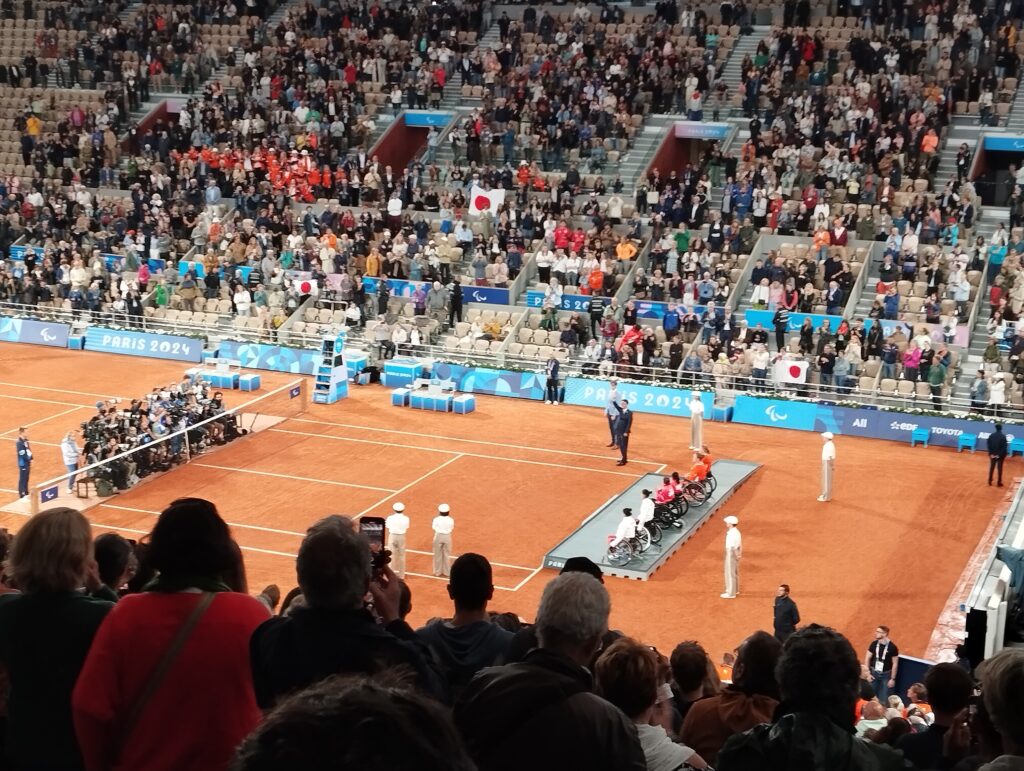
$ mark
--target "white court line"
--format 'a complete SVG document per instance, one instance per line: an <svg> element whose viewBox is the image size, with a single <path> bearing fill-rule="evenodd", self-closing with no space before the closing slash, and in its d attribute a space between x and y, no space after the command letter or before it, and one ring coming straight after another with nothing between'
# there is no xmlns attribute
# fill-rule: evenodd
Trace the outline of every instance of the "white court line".
<svg viewBox="0 0 1024 771"><path fill-rule="evenodd" d="M88 409L84 407L74 406L70 408L53 415L48 416L32 422L26 423L21 426L27 428L43 423L49 420L61 417L81 409ZM0 438L6 438L6 434L9 434L18 431L18 428L12 428L0 434ZM33 441L32 443L37 443ZM44 444L40 442L39 444Z"/></svg>
<svg viewBox="0 0 1024 771"><path fill-rule="evenodd" d="M503 457L478 453L460 452L459 457L470 457L533 465L537 465L570 470L590 472L623 476L636 479L638 475L623 472L539 461ZM271 427L264 432L270 432L292 434L309 437L323 438L333 440L386 446L430 452L448 454L452 454L457 451L434 448L430 448L380 441L296 431Z"/></svg>
<svg viewBox="0 0 1024 771"><path fill-rule="evenodd" d="M480 440L436 434L417 433L400 430L373 427L301 418L290 418L288 422L310 423L362 430L419 437L432 438L456 442L461 442L507 448L591 458L604 460L613 459L614 456L602 455L572 451ZM659 465L655 462L638 460L634 462L654 465Z"/></svg>
<svg viewBox="0 0 1024 771"><path fill-rule="evenodd" d="M360 512L352 518L357 520L387 501L392 499L441 470L462 457L462 454L456 454L451 458L427 472L411 482L396 490Z"/></svg>
<svg viewBox="0 0 1024 771"><path fill-rule="evenodd" d="M56 404L66 406L74 406L82 408L94 408L96 404L90 405L76 405L70 402L20 396L9 394L0 394L0 398L4 398L50 404Z"/></svg>
<svg viewBox="0 0 1024 771"><path fill-rule="evenodd" d="M395 492L389 488L384 488L358 484L312 478L258 470L223 466L193 462L187 465L225 471L259 475L317 483L371 490L381 492Z"/></svg>
<svg viewBox="0 0 1024 771"><path fill-rule="evenodd" d="M42 390L51 392L100 397L105 399L114 398L128 398L121 396L79 391L67 389L55 388L32 385L28 385L23 383L13 383L0 381L0 386L14 387L35 390Z"/></svg>
<svg viewBox="0 0 1024 771"><path fill-rule="evenodd" d="M537 575L540 572L544 569L543 561L540 566L532 570L532 572L518 583L511 591L518 591ZM497 564L496 562L491 564Z"/></svg>
<svg viewBox="0 0 1024 771"><path fill-rule="evenodd" d="M230 522L226 522L230 527L248 529L283 535L301 537L305 537L306 533L275 528L270 527ZM125 511L143 513L155 516L159 516L161 512L106 503L102 503L98 506Z"/></svg>
<svg viewBox="0 0 1024 771"><path fill-rule="evenodd" d="M0 492L5 493L17 494L18 491L14 489L2 488L0 488Z"/></svg>
<svg viewBox="0 0 1024 771"><path fill-rule="evenodd" d="M36 445L50 447L60 447L60 443L51 443L30 439L31 445ZM17 441L17 437L0 436L0 441L11 441L13 442ZM11 430L17 430L16 428Z"/></svg>

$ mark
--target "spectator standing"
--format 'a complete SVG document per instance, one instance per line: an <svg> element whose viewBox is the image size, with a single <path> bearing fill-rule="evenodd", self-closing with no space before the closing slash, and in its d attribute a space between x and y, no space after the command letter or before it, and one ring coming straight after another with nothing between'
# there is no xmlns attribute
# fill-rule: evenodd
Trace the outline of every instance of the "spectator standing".
<svg viewBox="0 0 1024 771"><path fill-rule="evenodd" d="M820 502L828 502L831 500L836 454L836 450L834 442L834 435L830 432L825 432L821 434L824 441L821 453L822 464L821 471L821 493L817 499Z"/></svg>
<svg viewBox="0 0 1024 771"><path fill-rule="evenodd" d="M742 538L738 526L739 521L736 516L728 515L723 520L727 528L725 543L725 558L724 562L725 590L719 597L726 599L733 599L738 595L739 591L738 583L739 563L742 557Z"/></svg>
<svg viewBox="0 0 1024 771"><path fill-rule="evenodd" d="M388 533L388 548L391 552L391 568L399 578L405 578L406 536L411 522L405 511L405 505L399 501L392 505L393 512L385 519L385 526Z"/></svg>
<svg viewBox="0 0 1024 771"><path fill-rule="evenodd" d="M606 588L593 577L576 571L560 575L545 586L535 620L539 647L529 652L522 662L483 670L473 680L455 706L453 717L480 771L517 771L526 767L538 771L561 771L567 768L585 768L591 771L644 771L647 767L636 726L616 707L594 694L589 665L607 630L611 603Z"/></svg>
<svg viewBox="0 0 1024 771"><path fill-rule="evenodd" d="M453 698L457 698L477 672L486 667L504 664L514 635L493 623L487 609L494 592L492 568L488 560L481 555L469 553L460 556L452 563L448 593L454 605L454 614L451 620L435 619L417 631L417 635L431 650Z"/></svg>
<svg viewBox="0 0 1024 771"><path fill-rule="evenodd" d="M616 446L615 422L619 414L617 406L619 401L619 395L617 389L617 381L611 380L609 386L609 391L605 406L605 413L608 423L610 435L610 442L606 447L612 447Z"/></svg>
<svg viewBox="0 0 1024 771"><path fill-rule="evenodd" d="M261 720L249 667L249 636L269 614L265 606L250 596L230 591L228 581L243 575L238 548L213 504L203 499L174 500L161 514L151 534L147 560L158 576L143 593L124 597L109 614L94 641L73 694L73 719L87 771L130 769L134 771L170 771L183 768L214 771L226 767L237 745Z"/></svg>
<svg viewBox="0 0 1024 771"><path fill-rule="evenodd" d="M925 731L903 735L894 745L918 769L934 769L948 767L944 762L943 744L945 735L952 727L959 714L966 709L974 691L974 681L964 669L955 663L941 663L932 667L925 676L924 685L935 721Z"/></svg>
<svg viewBox="0 0 1024 771"><path fill-rule="evenodd" d="M989 455L990 463L988 477L988 485L992 486L993 473L997 471L997 486L1003 487L1002 477L1004 461L1008 453L1008 444L1006 436L1002 429L1002 424L996 422L993 432L986 438L986 448Z"/></svg>
<svg viewBox="0 0 1024 771"><path fill-rule="evenodd" d="M432 521L432 528L434 533L433 542L433 576L450 576L451 549L451 534L454 528L454 521L450 513L449 504L443 503L438 506L438 513Z"/></svg>
<svg viewBox="0 0 1024 771"><path fill-rule="evenodd" d="M778 587L774 605L774 634L779 643L784 643L795 631L797 626L800 622L800 615L797 605L790 595L790 588L788 584L782 584Z"/></svg>
<svg viewBox="0 0 1024 771"><path fill-rule="evenodd" d="M25 523L12 544L6 569L9 581L21 590L0 595L0 665L6 671L7 689L6 752L13 769L56 769L78 771L85 768L76 738L71 715L71 693L97 631L114 604L94 599L81 589L86 583L98 583L93 570L94 551L89 521L80 513L68 508L55 508L40 512Z"/></svg>
<svg viewBox="0 0 1024 771"><path fill-rule="evenodd" d="M903 758L887 746L871 743L855 736L853 730L855 707L858 697L858 665L856 653L844 637L832 629L813 624L798 631L788 640L776 670L781 702L770 723L764 723L729 739L718 756L717 771L789 771L794 768L845 769L852 771L891 771L906 768Z"/></svg>
<svg viewBox="0 0 1024 771"><path fill-rule="evenodd" d="M875 639L868 647L864 662L863 673L864 679L871 683L876 695L881 702L885 703L890 692L895 686L899 663L898 659L899 653L898 647L889 637L890 627L880 624L875 630Z"/></svg>
<svg viewBox="0 0 1024 771"><path fill-rule="evenodd" d="M709 763L714 764L721 748L730 737L762 723L770 721L779 701L779 693L775 678L775 669L782 652L782 644L767 632L759 631L744 640L739 647L733 670L732 682L721 693L696 702L687 713L680 732L681 738Z"/></svg>

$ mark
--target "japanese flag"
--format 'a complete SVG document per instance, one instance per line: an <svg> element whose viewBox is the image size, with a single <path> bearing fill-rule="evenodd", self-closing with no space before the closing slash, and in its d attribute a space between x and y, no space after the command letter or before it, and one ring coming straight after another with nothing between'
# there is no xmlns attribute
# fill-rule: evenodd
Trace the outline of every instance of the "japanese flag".
<svg viewBox="0 0 1024 771"><path fill-rule="evenodd" d="M317 295L319 291L318 282L310 279L296 280L295 286L300 295Z"/></svg>
<svg viewBox="0 0 1024 771"><path fill-rule="evenodd" d="M776 382L791 383L806 383L809 365L807 361L801 360L788 360L782 359L776 362L774 370L774 374Z"/></svg>
<svg viewBox="0 0 1024 771"><path fill-rule="evenodd" d="M489 211L496 216L499 208L505 199L505 189L499 189L486 191L478 186L474 185L471 190L469 209L470 214L478 215L485 211Z"/></svg>

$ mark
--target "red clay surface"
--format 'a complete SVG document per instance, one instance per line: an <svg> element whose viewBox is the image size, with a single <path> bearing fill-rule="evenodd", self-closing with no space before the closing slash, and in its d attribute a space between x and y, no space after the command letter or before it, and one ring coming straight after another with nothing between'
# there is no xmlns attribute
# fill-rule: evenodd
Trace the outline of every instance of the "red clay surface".
<svg viewBox="0 0 1024 771"><path fill-rule="evenodd" d="M496 397L477 397L477 412L466 417L393 408L385 387L353 388L350 398L334 405L311 405L306 413L142 485L87 513L99 530L119 530L136 537L149 531L159 510L175 497L194 495L214 500L243 548L252 590L274 581L286 591L294 585L294 555L306 526L327 513L388 513L393 500L403 500L413 521L408 562L414 625L451 612L444 581L430 577L430 521L439 502L450 503L456 522L454 552L478 551L495 563L495 610L512 611L532 620L543 585L555 572L536 571L544 554L598 507L646 471L689 467L686 420L636 414L629 466L617 468L602 414L590 408L546 405ZM817 503L820 439L816 434L727 424L706 424L705 437L717 457L757 461L763 467L733 496L717 518L702 529L649 583L606 579L613 598L613 625L666 651L683 639L698 639L716 657L757 628L770 628L776 585L789 582L804 620L829 624L849 635L858 649L866 645L876 624L888 624L903 653L923 655L941 610L1004 495L985 485L987 457L864 439L838 437L837 483L832 503ZM13 441L17 426L27 424L35 447L33 484L64 472L57 443L65 432L89 416L98 397L139 397L153 386L179 378L188 364L0 343L0 460L0 506L14 500L17 474ZM740 598L721 601L724 531L719 518L728 513L739 515L744 541ZM263 392L295 379L285 374L263 373ZM0 513L0 524L15 531L25 517ZM1011 479L1020 460L1006 466ZM233 404L249 396L235 393Z"/></svg>

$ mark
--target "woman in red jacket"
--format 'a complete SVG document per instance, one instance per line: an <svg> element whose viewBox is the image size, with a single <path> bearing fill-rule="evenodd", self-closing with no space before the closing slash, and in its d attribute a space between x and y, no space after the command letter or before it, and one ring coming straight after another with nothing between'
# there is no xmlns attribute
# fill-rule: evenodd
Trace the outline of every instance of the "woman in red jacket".
<svg viewBox="0 0 1024 771"><path fill-rule="evenodd" d="M74 690L72 702L74 724L87 771L225 771L236 746L256 727L262 716L255 699L250 670L249 641L255 628L269 617L266 607L248 595L231 592L226 582L238 574L237 555L228 527L212 503L201 499L178 499L163 511L151 535L149 559L158 576L142 594L126 596L108 615L95 638Z"/></svg>

